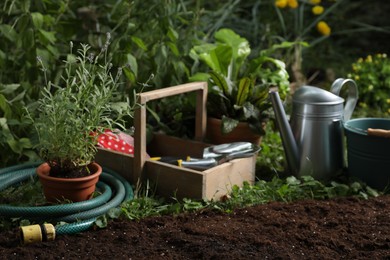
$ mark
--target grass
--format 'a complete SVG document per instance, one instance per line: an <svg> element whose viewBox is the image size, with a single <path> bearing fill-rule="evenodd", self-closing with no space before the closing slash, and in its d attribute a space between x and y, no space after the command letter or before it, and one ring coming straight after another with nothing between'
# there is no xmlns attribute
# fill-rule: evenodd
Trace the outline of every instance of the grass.
<svg viewBox="0 0 390 260"><path fill-rule="evenodd" d="M131 220L139 220L146 217L189 212L204 209L212 209L231 213L235 208L246 207L273 201L289 202L306 199L329 199L337 197L356 196L365 199L382 194L358 181L345 180L338 182L334 181L326 184L316 180L309 176L305 176L300 179L288 175L284 170L285 161L284 153L279 135L270 122L267 126L267 133L262 142L262 150L258 157L256 171L257 180L255 184L244 183L242 187L234 186L231 192L220 201L212 201L185 199L179 200L174 197L169 201L158 197L150 193L151 188L143 189L134 186L134 199L123 203L120 208L110 211L95 222L98 226L103 227L107 225L109 219L121 217ZM36 178L32 178L28 181L16 186L10 187L0 192L0 204L9 204L21 206L30 206L45 205L45 200L39 182ZM28 224L28 220L18 219L6 219L0 217L0 230L26 223ZM382 192L387 194L389 190Z"/></svg>
<svg viewBox="0 0 390 260"><path fill-rule="evenodd" d="M326 185L308 176L298 179L292 176L285 178L281 178L276 175L268 181L259 179L253 186L248 183L244 183L242 187L234 186L232 192L219 201L211 201L186 199L180 200L173 198L169 201L165 200L138 188L135 191L134 199L125 202L117 209L110 211L104 216L100 217L96 222L98 226L103 227L107 225L109 219L121 217L131 220L139 220L146 217L180 213L185 212L191 212L202 209L208 209L219 210L225 212L232 212L235 208L246 207L273 201L289 202L297 200L308 199L327 199L346 196L356 196L366 199L373 196L377 196L381 193L359 182L353 182L348 184L333 182ZM10 187L0 192L0 204L10 204L18 206L30 206L45 205L45 200L39 182L36 177L16 186ZM6 229L20 225L30 224L28 220L15 218L15 219L0 218L0 229Z"/></svg>

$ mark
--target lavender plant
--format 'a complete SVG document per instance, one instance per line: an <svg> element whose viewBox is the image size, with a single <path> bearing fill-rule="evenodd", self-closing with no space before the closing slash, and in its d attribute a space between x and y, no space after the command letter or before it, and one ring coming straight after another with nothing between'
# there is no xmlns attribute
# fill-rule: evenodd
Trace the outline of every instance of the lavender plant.
<svg viewBox="0 0 390 260"><path fill-rule="evenodd" d="M89 45L83 43L75 55L73 52L73 43L70 44L70 51L65 62L65 72L62 78L63 86L57 86L50 82L42 89L42 96L38 101L38 115L35 119L30 114L30 118L33 122L38 135L39 142L37 146L41 156L52 167L60 168L64 172L85 166L92 162L97 151L97 136L106 129L118 128L125 129L124 121L127 115L132 118L135 102L117 100L118 88L120 84L122 69L118 68L116 74L113 74L114 69L108 53L110 38L108 33L106 43L98 55L94 55ZM38 58L44 72L46 71L43 61Z"/></svg>

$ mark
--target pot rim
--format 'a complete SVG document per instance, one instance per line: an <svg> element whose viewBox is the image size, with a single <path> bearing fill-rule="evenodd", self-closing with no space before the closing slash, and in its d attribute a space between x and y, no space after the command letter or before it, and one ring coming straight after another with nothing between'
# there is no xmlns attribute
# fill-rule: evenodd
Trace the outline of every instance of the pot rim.
<svg viewBox="0 0 390 260"><path fill-rule="evenodd" d="M36 170L37 175L41 178L54 181L56 180L60 181L73 182L85 181L87 180L94 179L98 174L99 176L102 172L102 168L98 163L94 162L93 162L89 165L91 165L96 168L96 172L90 175L84 177L72 178L65 178L53 177L48 175L49 173L50 167L48 163L44 162L37 167Z"/></svg>
<svg viewBox="0 0 390 260"><path fill-rule="evenodd" d="M351 123L361 122L365 121L370 122L389 122L390 124L390 119L382 118L354 118L356 119L351 119L345 122L344 123L344 129L350 132L357 134L366 136L367 135L367 129L362 129L358 127L351 125Z"/></svg>

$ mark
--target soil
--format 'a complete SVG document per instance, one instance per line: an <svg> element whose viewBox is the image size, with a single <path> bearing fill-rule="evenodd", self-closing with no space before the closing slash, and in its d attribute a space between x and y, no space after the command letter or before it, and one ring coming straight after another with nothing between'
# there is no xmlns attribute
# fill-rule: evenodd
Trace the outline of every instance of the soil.
<svg viewBox="0 0 390 260"><path fill-rule="evenodd" d="M57 164L52 165L50 170L50 174L49 175L53 177L64 178L78 178L85 177L91 175L91 170L89 166L88 167L84 166L74 166L74 164L70 162L68 163L70 164L61 166Z"/></svg>
<svg viewBox="0 0 390 260"><path fill-rule="evenodd" d="M277 202L239 209L229 214L216 211L206 210L172 216L152 217L138 221L122 220L111 221L106 229L93 229L79 234L58 236L55 241L24 245L19 244L18 229L0 233L0 259L110 259L170 259L342 259L390 259L390 195L384 195L366 200L354 198L344 198L320 201L308 200L286 203Z"/></svg>

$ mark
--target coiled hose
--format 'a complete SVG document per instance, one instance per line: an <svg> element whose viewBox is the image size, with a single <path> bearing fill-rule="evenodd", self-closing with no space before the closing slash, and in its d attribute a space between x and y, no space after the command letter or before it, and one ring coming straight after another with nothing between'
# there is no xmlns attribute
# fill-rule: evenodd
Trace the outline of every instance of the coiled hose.
<svg viewBox="0 0 390 260"><path fill-rule="evenodd" d="M119 206L122 202L133 198L133 191L131 185L120 175L108 169L104 168L96 187L102 194L87 201L56 205L31 207L23 207L7 205L0 205L0 215L7 217L22 217L35 220L58 222L61 221L68 223L64 225L57 225L55 228L56 234L75 234L86 230L90 228L99 216L103 215L111 209ZM29 163L0 169L0 191L15 184L22 182L35 175L35 170L39 163Z"/></svg>

